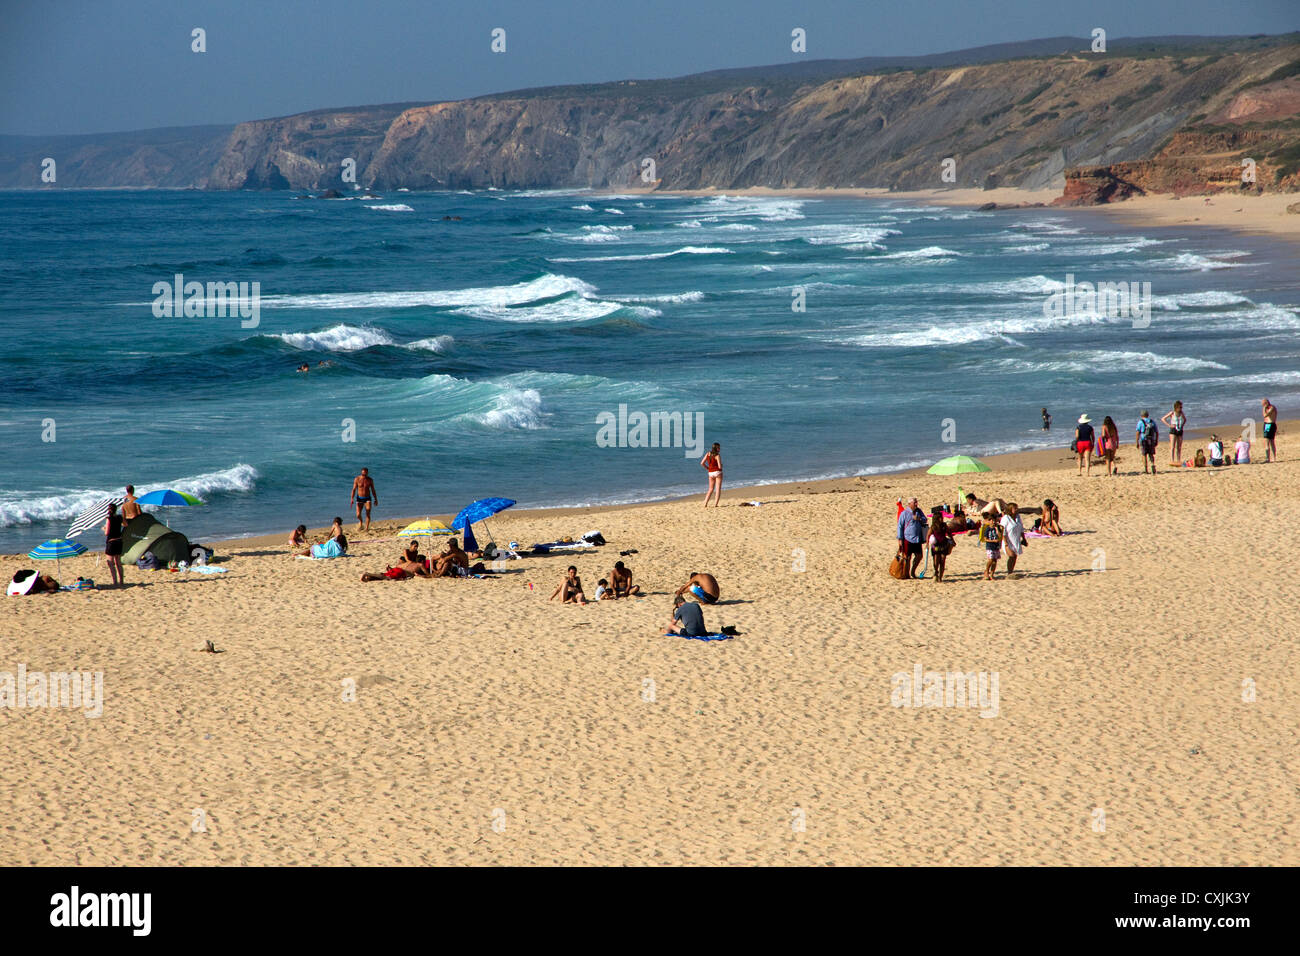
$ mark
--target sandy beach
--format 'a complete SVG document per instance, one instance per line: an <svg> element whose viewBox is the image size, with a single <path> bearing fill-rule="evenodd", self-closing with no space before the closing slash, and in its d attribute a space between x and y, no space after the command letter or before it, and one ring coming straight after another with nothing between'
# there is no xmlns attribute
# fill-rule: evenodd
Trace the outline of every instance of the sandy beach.
<svg viewBox="0 0 1300 956"><path fill-rule="evenodd" d="M622 508L504 513L490 523L496 539L526 545L599 528L609 544L587 553L525 558L494 579L360 583L398 556L397 521L379 521L344 560L292 559L280 539L222 543L215 574L126 571L130 588L6 599L4 671L103 671L103 716L66 708L6 709L4 864L815 864L1296 865L1300 706L1289 682L1299 666L1300 594L1288 558L1291 535L1272 530L1300 499L1300 462L1287 452L1294 423L1282 423L1283 462L1142 476L1131 446L1121 449L1122 476L1079 478L1062 450L991 459L994 472L950 478L912 473L727 491L723 508L702 512L699 498ZM1067 537L1031 540L1017 578L983 582L978 545L960 541L943 582L892 580L896 499L916 494L924 507L955 500L958 484L985 497L1059 504ZM894 675L922 669L998 675L995 708L893 706ZM723 602L704 611L710 629L734 624L742 636L713 644L662 635L674 591L693 569L717 574ZM589 594L624 550L646 598L573 607L546 601L567 564L576 563ZM60 577L107 577L96 553L61 562ZM4 577L34 562L10 555L0 560Z"/></svg>
<svg viewBox="0 0 1300 956"><path fill-rule="evenodd" d="M1097 213L1131 227L1201 227L1229 229L1250 234L1275 236L1291 240L1300 240L1300 216L1286 211L1287 206L1300 202L1300 193L1267 193L1259 196L1223 194L1207 197L1177 198L1170 194L1153 194L1097 206L1077 207L1058 207ZM1009 187L993 189L961 188L900 191L872 188L780 189L754 188L737 190L668 191L673 195L705 196L718 194L819 199L850 198L883 198L949 205L978 207L991 202L1003 207L1042 205L1048 208L1063 192L1059 189L1022 189Z"/></svg>

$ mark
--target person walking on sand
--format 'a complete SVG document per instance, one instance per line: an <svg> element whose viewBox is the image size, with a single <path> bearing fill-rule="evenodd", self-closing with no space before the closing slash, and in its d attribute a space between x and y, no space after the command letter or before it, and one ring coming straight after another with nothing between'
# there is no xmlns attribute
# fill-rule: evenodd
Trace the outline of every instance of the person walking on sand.
<svg viewBox="0 0 1300 956"><path fill-rule="evenodd" d="M715 508L719 506L722 486L723 472L720 456L720 444L715 442L708 453L701 459L701 466L705 468L708 474L708 489L703 507L708 508L710 497L714 499Z"/></svg>
<svg viewBox="0 0 1300 956"><path fill-rule="evenodd" d="M1009 576L1014 572L1018 557L1022 555L1027 543L1022 520L1019 515L1017 503L1012 502L1007 504L1007 509L1000 522L1003 530L1004 542L1004 551L1007 561L1007 575Z"/></svg>
<svg viewBox="0 0 1300 956"><path fill-rule="evenodd" d="M1261 402L1263 422L1263 435L1265 442L1265 462L1274 462L1279 460L1275 442L1277 431L1278 409L1266 398L1262 398Z"/></svg>
<svg viewBox="0 0 1300 956"><path fill-rule="evenodd" d="M1156 456L1158 448L1159 436L1158 426L1155 420L1150 417L1148 410L1143 410L1135 431L1135 446L1139 448L1143 461L1144 473L1156 474Z"/></svg>
<svg viewBox="0 0 1300 956"><path fill-rule="evenodd" d="M124 585L124 576L121 558L123 551L123 541L122 530L123 522L116 505L109 502L107 519L103 529L105 536L105 558L110 574L112 586L117 587Z"/></svg>
<svg viewBox="0 0 1300 956"><path fill-rule="evenodd" d="M930 551L930 556L934 569L934 581L942 582L946 568L946 558L954 546L954 540L949 532L941 510L936 508L932 514L927 540Z"/></svg>
<svg viewBox="0 0 1300 956"><path fill-rule="evenodd" d="M978 537L979 543L986 551L986 565L984 575L984 580L994 580L997 566L1001 556L1003 536L1003 531L1001 526L991 513L982 516Z"/></svg>
<svg viewBox="0 0 1300 956"><path fill-rule="evenodd" d="M1079 474L1090 476L1091 459L1095 434L1089 415L1085 413L1079 417L1074 436L1074 446Z"/></svg>
<svg viewBox="0 0 1300 956"><path fill-rule="evenodd" d="M125 485L126 497L120 508L121 519L125 522L132 520L141 514L142 510L136 499L133 485Z"/></svg>
<svg viewBox="0 0 1300 956"><path fill-rule="evenodd" d="M903 579L916 578L916 571L922 560L924 547L927 537L928 523L916 497L912 497L898 517L897 529L898 551L903 558Z"/></svg>
<svg viewBox="0 0 1300 956"><path fill-rule="evenodd" d="M1119 438L1117 426L1110 416L1106 416L1103 420L1100 437L1100 445L1107 469L1108 476L1113 476L1118 473L1115 464L1115 456L1118 448Z"/></svg>
<svg viewBox="0 0 1300 956"><path fill-rule="evenodd" d="M1176 400L1171 411L1162 416L1161 421L1169 428L1171 461L1170 465L1175 467L1181 464L1182 460L1181 456L1184 432L1186 425L1186 418L1183 411L1183 405L1180 400Z"/></svg>
<svg viewBox="0 0 1300 956"><path fill-rule="evenodd" d="M378 506L377 493L373 479L369 477L368 469L363 467L359 475L354 479L351 498L356 510L357 524L357 531L363 530L362 523L362 512L364 507L364 530L369 532L372 504Z"/></svg>

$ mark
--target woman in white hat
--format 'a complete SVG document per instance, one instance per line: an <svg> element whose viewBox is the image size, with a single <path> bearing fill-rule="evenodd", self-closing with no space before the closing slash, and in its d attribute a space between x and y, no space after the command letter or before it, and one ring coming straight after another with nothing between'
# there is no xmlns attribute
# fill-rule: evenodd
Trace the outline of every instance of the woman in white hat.
<svg viewBox="0 0 1300 956"><path fill-rule="evenodd" d="M1079 417L1074 436L1074 447L1079 473L1090 477L1090 471L1092 452L1095 435L1089 414L1084 413Z"/></svg>

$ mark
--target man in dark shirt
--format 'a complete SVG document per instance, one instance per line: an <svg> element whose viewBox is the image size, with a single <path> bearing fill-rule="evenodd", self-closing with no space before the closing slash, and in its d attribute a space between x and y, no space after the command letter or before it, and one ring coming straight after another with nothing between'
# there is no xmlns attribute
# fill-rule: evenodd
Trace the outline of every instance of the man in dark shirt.
<svg viewBox="0 0 1300 956"><path fill-rule="evenodd" d="M694 602L687 602L679 594L674 600L674 607L673 620L668 629L669 633L695 637L700 637L707 634L700 605ZM675 626L680 623L680 627Z"/></svg>

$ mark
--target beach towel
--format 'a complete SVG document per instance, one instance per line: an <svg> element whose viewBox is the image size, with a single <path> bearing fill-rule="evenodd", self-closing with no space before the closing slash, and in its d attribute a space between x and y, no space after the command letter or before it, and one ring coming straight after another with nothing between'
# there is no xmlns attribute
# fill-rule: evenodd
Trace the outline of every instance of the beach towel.
<svg viewBox="0 0 1300 956"><path fill-rule="evenodd" d="M664 636L677 636L690 639L705 641L719 641L732 639L733 635L722 633L707 634L698 636L694 635L666 633Z"/></svg>
<svg viewBox="0 0 1300 956"><path fill-rule="evenodd" d="M332 539L322 544L316 544L311 547L311 557L314 559L326 559L335 558L343 556L343 552L336 540Z"/></svg>
<svg viewBox="0 0 1300 956"><path fill-rule="evenodd" d="M530 548L533 553L548 553L554 551L561 551L584 550L594 549L596 545L589 542L571 542L558 541L549 543L535 544Z"/></svg>
<svg viewBox="0 0 1300 956"><path fill-rule="evenodd" d="M182 571L187 571L205 574L220 574L227 573L229 569L225 568L208 565L191 565L190 567L178 569Z"/></svg>

